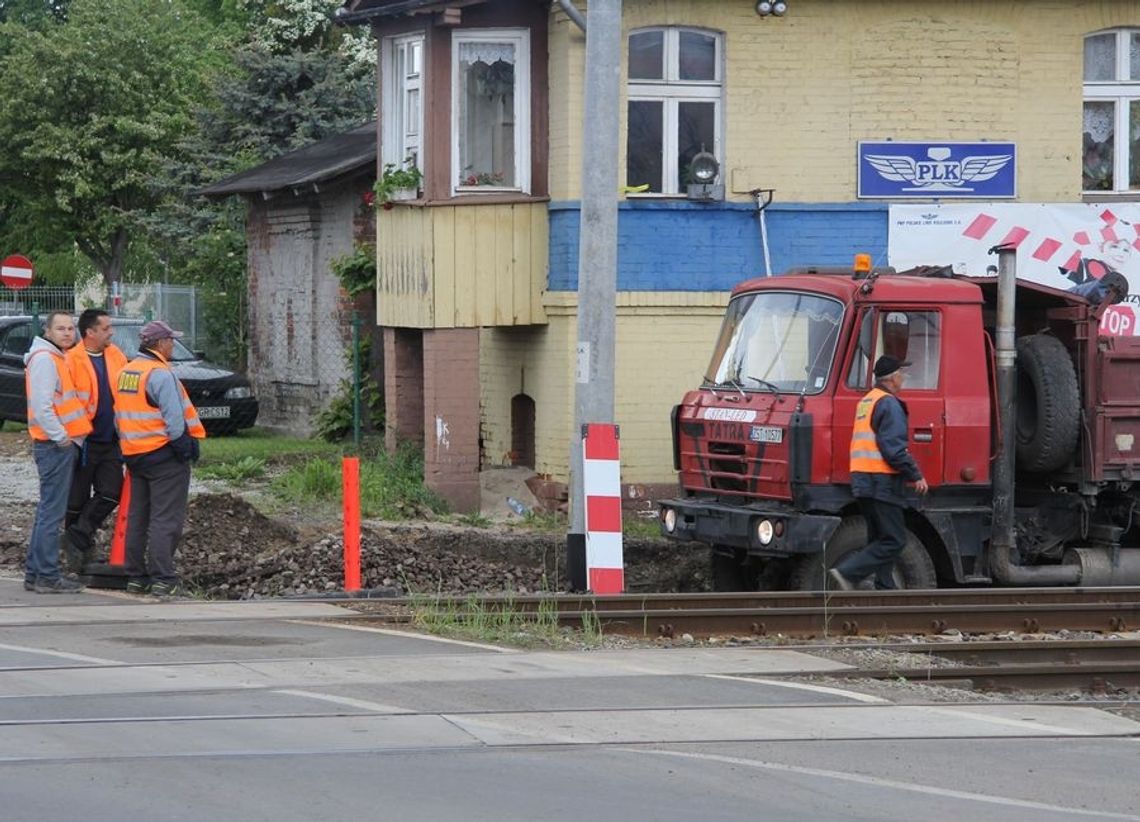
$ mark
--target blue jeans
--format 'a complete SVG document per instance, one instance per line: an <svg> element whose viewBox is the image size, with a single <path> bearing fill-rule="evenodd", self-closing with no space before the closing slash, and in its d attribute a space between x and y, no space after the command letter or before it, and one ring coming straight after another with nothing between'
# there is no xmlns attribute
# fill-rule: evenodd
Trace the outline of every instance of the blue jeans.
<svg viewBox="0 0 1140 822"><path fill-rule="evenodd" d="M53 442L35 441L33 451L39 477L40 497L26 557L25 580L33 583L37 580L52 581L60 577L59 556L59 544L61 528L65 513L78 449L71 445L61 447Z"/></svg>

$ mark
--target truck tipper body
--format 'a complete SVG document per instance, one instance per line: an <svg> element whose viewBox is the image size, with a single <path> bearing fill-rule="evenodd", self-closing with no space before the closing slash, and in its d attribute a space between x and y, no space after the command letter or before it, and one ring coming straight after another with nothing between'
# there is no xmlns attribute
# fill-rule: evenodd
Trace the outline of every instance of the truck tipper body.
<svg viewBox="0 0 1140 822"><path fill-rule="evenodd" d="M828 568L866 542L866 527L850 489L849 450L856 404L873 386L872 365L884 353L910 362L900 397L908 407L908 446L931 489L907 511L908 542L893 571L898 587L922 588L940 585L1107 585L1140 583L1140 338L1102 336L1097 329L1110 300L1097 304L1076 294L1013 278L968 278L931 266L906 272L803 269L745 282L734 288L705 379L673 410L673 454L681 495L661 502L661 527L665 536L711 549L713 587L719 590L823 589Z"/></svg>

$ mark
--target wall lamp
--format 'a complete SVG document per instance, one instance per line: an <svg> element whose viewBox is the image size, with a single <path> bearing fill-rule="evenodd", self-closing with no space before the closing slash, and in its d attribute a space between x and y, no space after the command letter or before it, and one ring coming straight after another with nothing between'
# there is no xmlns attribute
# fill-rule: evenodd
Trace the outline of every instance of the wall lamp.
<svg viewBox="0 0 1140 822"><path fill-rule="evenodd" d="M787 3L783 0L759 0L756 4L756 13L762 17L774 16L781 17L787 12Z"/></svg>

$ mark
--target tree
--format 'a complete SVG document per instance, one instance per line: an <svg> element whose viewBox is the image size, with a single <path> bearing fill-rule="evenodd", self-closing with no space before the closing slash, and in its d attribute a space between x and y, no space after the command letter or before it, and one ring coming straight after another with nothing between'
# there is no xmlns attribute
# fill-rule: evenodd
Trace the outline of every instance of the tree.
<svg viewBox="0 0 1140 822"><path fill-rule="evenodd" d="M174 2L153 3L147 0L71 0L65 23L33 29L12 22L0 26L0 40L8 43L0 56L0 171L0 208L9 234L26 238L26 246L58 250L74 244L95 266L108 284L118 280L141 217L156 206L161 196L152 183L192 124L192 110L205 93L204 68L210 58L210 31L195 14Z"/></svg>

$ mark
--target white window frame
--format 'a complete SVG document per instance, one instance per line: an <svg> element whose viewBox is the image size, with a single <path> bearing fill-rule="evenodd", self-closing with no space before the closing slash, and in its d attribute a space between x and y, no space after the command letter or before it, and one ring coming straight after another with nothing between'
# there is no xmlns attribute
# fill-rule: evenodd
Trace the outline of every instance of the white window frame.
<svg viewBox="0 0 1140 822"><path fill-rule="evenodd" d="M662 175L662 191L626 195L632 197L676 197L686 195L677 182L679 176L678 155L679 104L686 102L714 102L714 146L705 146L715 157L723 172L724 166L723 146L724 82L724 34L717 31L695 27L652 26L631 30L626 41L626 63L628 72L629 38L637 34L659 31L664 33L664 78L660 80L627 79L627 102L663 102ZM681 32L692 32L713 37L715 44L715 73L713 81L679 80L680 36ZM624 158L628 168L628 153ZM628 104L624 115L628 118Z"/></svg>
<svg viewBox="0 0 1140 822"><path fill-rule="evenodd" d="M531 144L530 77L531 71L529 41L531 32L524 28L503 28L499 29L462 29L453 31L451 61L451 191L455 194L489 194L507 192L529 193L531 182ZM459 98L460 92L460 65L459 56L461 44L470 42L511 43L515 48L516 61L514 114L515 120L514 138L515 172L513 186L459 186L460 172Z"/></svg>
<svg viewBox="0 0 1140 822"><path fill-rule="evenodd" d="M1135 188L1129 188L1130 123L1129 118L1130 103L1140 104L1140 77L1128 80L1131 69L1130 57L1131 39L1134 34L1140 34L1140 28L1131 27L1103 30L1087 34L1082 40L1082 61L1084 40L1112 33L1116 39L1115 55L1116 59L1115 79L1110 81L1083 81L1082 119L1084 103L1107 102L1114 104L1114 133L1113 186L1112 190L1083 190L1084 194L1093 196L1120 193L1131 193L1140 190L1140 180Z"/></svg>
<svg viewBox="0 0 1140 822"><path fill-rule="evenodd" d="M381 62L384 73L382 87L382 109L384 113L382 129L381 165L392 164L402 169L407 158L414 155L421 174L424 170L424 132L423 123L426 64L425 37L422 31L385 39L381 43ZM415 45L419 47L420 63L419 72L403 72L402 76L396 76L402 55L407 66L407 56ZM416 90L420 96L417 120L412 130L408 130L407 113L409 94Z"/></svg>

